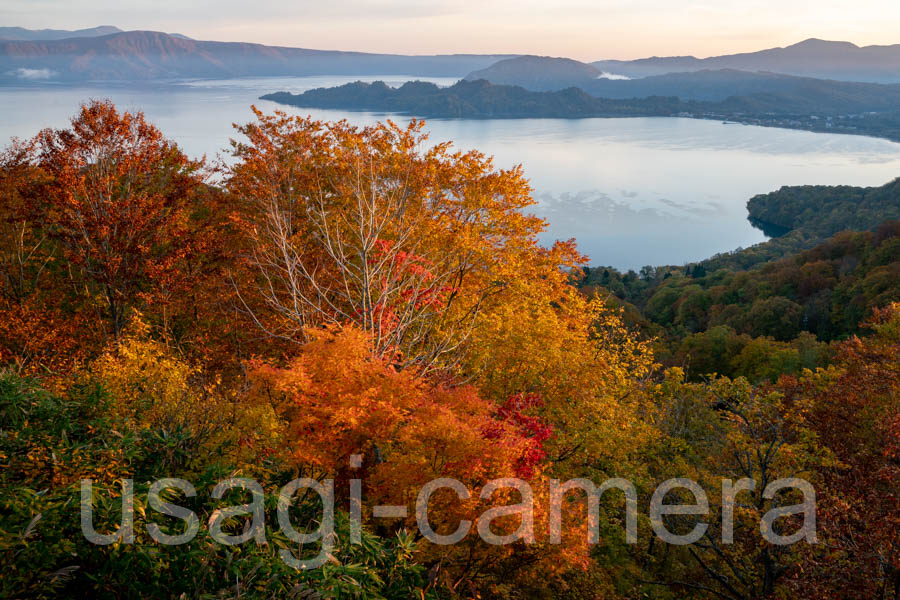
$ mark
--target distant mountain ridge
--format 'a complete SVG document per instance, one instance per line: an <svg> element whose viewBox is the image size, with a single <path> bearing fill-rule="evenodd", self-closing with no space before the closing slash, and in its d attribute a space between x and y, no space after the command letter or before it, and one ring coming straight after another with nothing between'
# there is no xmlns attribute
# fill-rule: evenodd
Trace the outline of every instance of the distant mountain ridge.
<svg viewBox="0 0 900 600"><path fill-rule="evenodd" d="M749 72L729 69L674 73L629 80L594 80L582 88L592 95L609 98L627 98L652 96L677 96L683 100L718 101L749 97L761 101L766 97L777 97L778 106L773 108L781 112L791 110L806 111L819 104L821 113L830 114L871 110L896 110L900 99L900 84L884 84L820 79L767 72Z"/></svg>
<svg viewBox="0 0 900 600"><path fill-rule="evenodd" d="M807 108L811 99L830 95L832 100L825 105L822 110L892 110L897 99L894 92L900 89L900 84L882 84L819 79L768 72L751 72L732 69L708 69L664 74L624 80L602 78L602 71L586 64L567 59L527 56L501 61L490 67L469 74L465 80L485 79L495 84L519 86L532 91L556 91L575 86L593 96L614 99L645 98L651 96L676 96L683 100L720 101L733 97L776 95L788 103L780 109L790 108L799 98Z"/></svg>
<svg viewBox="0 0 900 600"><path fill-rule="evenodd" d="M626 61L609 60L585 63L569 59L524 55L397 55L270 46L250 43L205 41L153 31L123 31L111 25L79 30L30 30L19 27L0 27L0 81L55 80L60 82L264 76L319 75L391 75L465 77L469 80L485 79L500 84L521 86L534 91L560 90L574 86L598 96L614 98L660 94L707 100L723 99L728 96L726 85L736 86L731 93L764 93L791 83L776 80L773 74L845 81L900 83L900 45L859 47L851 43L811 39L783 48L700 59L693 57L657 57ZM693 72L718 73L691 80L682 74L673 80L651 78ZM634 79L625 83L607 78L613 74Z"/></svg>
<svg viewBox="0 0 900 600"><path fill-rule="evenodd" d="M484 68L511 55L450 55L416 56L377 54L269 46L250 43L203 41L152 31L128 31L93 37L68 38L56 40L0 40L0 82L38 78L72 82L90 80L144 80L190 78L222 78L252 76L329 75L396 75L461 77L474 70Z"/></svg>
<svg viewBox="0 0 900 600"><path fill-rule="evenodd" d="M67 30L47 29L33 30L20 27L0 27L0 39L5 40L32 41L37 41L56 40L77 37L95 37L124 32L123 30L114 26L99 26L91 28L75 30Z"/></svg>
<svg viewBox="0 0 900 600"><path fill-rule="evenodd" d="M900 44L881 46L876 45L861 47L849 42L824 40L812 38L786 47L700 59L692 56L672 57L653 57L627 61L617 60L603 60L590 63L595 67L604 71L632 77L644 77L669 73L713 69L734 69L748 71L765 71L807 77L880 83L900 83Z"/></svg>

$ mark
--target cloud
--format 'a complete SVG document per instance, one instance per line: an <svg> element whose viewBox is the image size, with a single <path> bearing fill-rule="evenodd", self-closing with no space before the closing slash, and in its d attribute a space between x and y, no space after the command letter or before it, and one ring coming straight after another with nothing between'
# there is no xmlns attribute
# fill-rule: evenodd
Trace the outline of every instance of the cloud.
<svg viewBox="0 0 900 600"><path fill-rule="evenodd" d="M613 73L606 72L602 72L598 77L599 79L620 80L630 80L631 78L627 76Z"/></svg>
<svg viewBox="0 0 900 600"><path fill-rule="evenodd" d="M41 69L19 68L12 71L7 72L8 75L24 80L32 81L47 80L54 77L59 74L55 71L48 69Z"/></svg>

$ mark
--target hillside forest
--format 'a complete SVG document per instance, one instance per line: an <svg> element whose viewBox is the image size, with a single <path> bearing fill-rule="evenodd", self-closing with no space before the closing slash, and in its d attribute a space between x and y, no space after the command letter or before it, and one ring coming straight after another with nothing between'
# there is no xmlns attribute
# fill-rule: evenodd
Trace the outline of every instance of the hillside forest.
<svg viewBox="0 0 900 600"><path fill-rule="evenodd" d="M898 182L879 188L787 188L751 201L750 215L784 231L768 243L689 265L646 267L638 273L588 265L573 240L542 247L536 240L547 224L530 214L532 192L522 168L497 169L489 156L426 140L423 121L362 127L255 111L255 121L237 126L228 161L191 158L141 115L95 100L79 108L69 126L10 143L0 159L0 596L6 598L717 599L900 598L900 223ZM296 569L281 557L315 556L324 540L301 546L287 538L275 515L281 488L295 478L333 482L334 529L326 562L315 569ZM680 535L706 525L700 538L685 546L660 540L646 510L658 485L672 478L690 478L709 495L705 513L665 515L665 528ZM446 535L468 520L474 531L455 544L438 545L420 535L416 515L378 517L376 506L411 506L426 481L456 478L471 494L434 493L426 515L435 531ZM599 484L614 477L632 482L637 506L636 540L626 535L628 496L612 488L594 505L584 493L567 492L556 544L547 503L553 481L588 480ZM806 479L815 489L816 540L776 546L763 539L763 515L782 510L771 527L787 537L800 527L796 488L765 495L766 483L789 477ZM101 534L114 534L122 521L124 480L132 480L135 521L132 535L101 546L86 540L79 517L82 480L91 479L92 527ZM160 544L152 534L180 535L192 522L159 511L148 491L161 478L184 478L196 493L169 488L163 498L193 512L196 535L182 545ZM326 508L315 494L297 494L290 503L290 519L297 531L316 531ZM237 476L259 482L260 500L237 487L216 498L216 483ZM511 477L533 489L533 511L526 517L522 491L488 483ZM755 480L729 504L722 481ZM473 533L483 525L512 543L490 544ZM667 504L692 504L688 489L670 490ZM353 510L351 487L362 481L362 502ZM723 532L724 512L733 513L733 539ZM230 546L216 542L217 531L242 540ZM260 534L245 535L257 517L265 522Z"/></svg>

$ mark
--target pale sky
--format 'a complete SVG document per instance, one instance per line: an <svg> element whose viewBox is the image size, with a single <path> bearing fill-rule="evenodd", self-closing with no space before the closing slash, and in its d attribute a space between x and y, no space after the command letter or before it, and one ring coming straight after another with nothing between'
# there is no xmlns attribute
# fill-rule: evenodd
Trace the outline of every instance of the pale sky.
<svg viewBox="0 0 900 600"><path fill-rule="evenodd" d="M522 53L569 57L581 60L626 59L657 55L693 55L701 57L788 45L812 37L853 42L859 45L900 43L900 0L506 0L8 0L0 2L0 25L34 28L75 29L103 25L181 33L199 39L252 42L310 48L415 54L448 53Z"/></svg>

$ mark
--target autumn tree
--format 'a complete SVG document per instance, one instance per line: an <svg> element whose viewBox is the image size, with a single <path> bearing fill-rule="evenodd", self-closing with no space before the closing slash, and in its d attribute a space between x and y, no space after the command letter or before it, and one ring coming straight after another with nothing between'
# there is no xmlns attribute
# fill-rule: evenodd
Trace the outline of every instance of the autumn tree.
<svg viewBox="0 0 900 600"><path fill-rule="evenodd" d="M543 222L518 211L531 204L530 191L520 169L494 170L491 160L476 152L453 152L447 143L427 147L422 121L400 127L390 122L364 128L292 117L280 112L267 116L254 109L258 121L238 128L247 140L233 145L238 162L229 170L227 185L237 207L237 217L247 235L247 259L253 279L238 288L243 304L255 322L273 337L304 341L306 327L330 323L353 323L372 335L376 354L427 369L455 364L485 300L508 285L497 269L524 245L531 245Z"/></svg>
<svg viewBox="0 0 900 600"><path fill-rule="evenodd" d="M39 283L50 259L50 246L45 235L28 222L26 195L40 180L40 175L27 159L31 148L28 144L16 141L0 156L0 192L2 196L2 239L0 250L0 282L3 296L11 301L21 303L39 287Z"/></svg>
<svg viewBox="0 0 900 600"><path fill-rule="evenodd" d="M823 483L819 503L822 545L807 555L803 568L791 573L795 589L821 596L836 595L885 599L900 598L900 429L900 364L897 357L900 352L900 306L894 304L876 312L866 323L870 336L852 338L840 344L834 366L800 378L783 378L781 385L788 396L809 399L809 419L821 442L833 451L837 461L822 471Z"/></svg>
<svg viewBox="0 0 900 600"><path fill-rule="evenodd" d="M15 362L18 368L30 373L45 369L68 369L79 359L84 357L90 334L78 336L77 320L72 318L77 310L68 305L68 286L60 286L62 266L58 250L39 220L33 218L34 201L42 196L38 193L48 178L32 161L33 143L15 141L0 156L0 360Z"/></svg>
<svg viewBox="0 0 900 600"><path fill-rule="evenodd" d="M47 237L59 246L60 255L70 267L71 283L77 293L99 312L113 338L120 336L131 308L150 295L160 304L178 288L188 283L182 265L195 250L196 232L192 219L197 211L196 201L203 182L200 163L189 159L173 142L166 140L158 129L146 121L142 113L119 112L110 101L93 101L84 105L67 129L45 130L35 138L30 163L48 179L30 200L29 215Z"/></svg>
<svg viewBox="0 0 900 600"><path fill-rule="evenodd" d="M546 456L544 445L553 432L542 419L524 413L538 399L515 397L498 407L471 386L436 386L410 368L400 370L372 352L371 334L354 326L318 328L307 331L308 340L285 368L259 362L252 364L248 406L270 408L283 425L275 447L269 450L287 458L301 476L338 479L338 497L346 501L348 479L357 478L363 481L365 520L370 521L372 505L391 504L408 507L407 517L393 522L395 527L417 528L414 506L421 487L437 478L450 477L462 482L471 492L470 499L457 499L453 493L435 495L429 503L429 522L442 536L452 532L463 518L475 522L487 507L521 501L508 491L497 493L491 504L478 497L489 480L506 477L520 477L536 486L535 539L546 541L547 524L546 487L541 478ZM451 547L429 544L424 538L419 541L419 559L440 567L442 580L450 587L464 589L468 583L496 578L501 566L521 572L541 564L543 569L554 570L556 562L573 560L569 552L584 545L584 533L570 545L529 547L525 544L496 547L482 542L475 533L474 528L464 540ZM507 534L516 531L520 523L500 520L493 530ZM362 458L358 465L352 463L353 454Z"/></svg>

